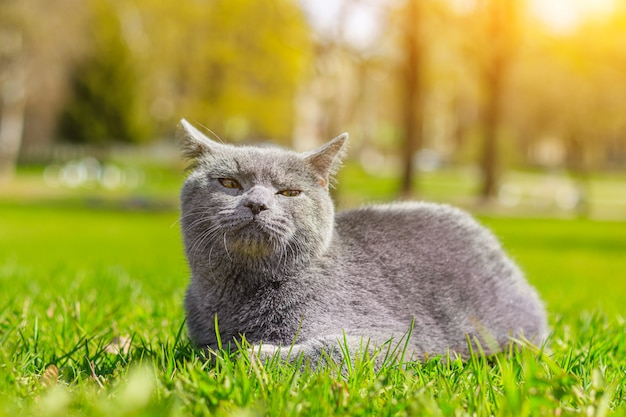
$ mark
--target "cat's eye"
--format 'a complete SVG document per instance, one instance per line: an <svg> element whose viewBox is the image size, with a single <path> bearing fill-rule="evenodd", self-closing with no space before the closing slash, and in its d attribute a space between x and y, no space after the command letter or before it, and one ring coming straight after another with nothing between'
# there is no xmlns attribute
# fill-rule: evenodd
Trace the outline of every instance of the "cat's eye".
<svg viewBox="0 0 626 417"><path fill-rule="evenodd" d="M286 197L295 197L299 195L300 195L301 191L297 190L284 190L277 193L279 194Z"/></svg>
<svg viewBox="0 0 626 417"><path fill-rule="evenodd" d="M239 182L231 178L218 178L219 181L224 187L232 189L241 189L242 187Z"/></svg>

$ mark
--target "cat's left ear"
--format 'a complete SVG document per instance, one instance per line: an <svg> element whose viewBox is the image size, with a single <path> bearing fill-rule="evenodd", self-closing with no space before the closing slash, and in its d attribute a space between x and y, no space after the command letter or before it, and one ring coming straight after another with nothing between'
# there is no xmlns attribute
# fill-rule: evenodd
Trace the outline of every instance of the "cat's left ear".
<svg viewBox="0 0 626 417"><path fill-rule="evenodd" d="M196 167L198 159L209 154L216 153L222 145L210 139L187 121L182 118L178 126L177 138L180 144L182 150L182 154L184 158L191 162L191 169Z"/></svg>
<svg viewBox="0 0 626 417"><path fill-rule="evenodd" d="M338 170L341 164L341 161L345 153L345 144L349 136L348 133L343 133L313 152L306 153L304 158L318 175L322 186L327 187L329 183Z"/></svg>

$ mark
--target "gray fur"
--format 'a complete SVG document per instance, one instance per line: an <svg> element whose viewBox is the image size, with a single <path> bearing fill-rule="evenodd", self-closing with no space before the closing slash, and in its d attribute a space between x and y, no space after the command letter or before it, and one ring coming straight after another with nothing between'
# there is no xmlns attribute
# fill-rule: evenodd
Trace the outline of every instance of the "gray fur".
<svg viewBox="0 0 626 417"><path fill-rule="evenodd" d="M272 148L239 147L213 142L184 120L180 122L185 156L191 160L193 168L182 189L182 227L185 249L192 276L185 300L189 335L197 346L216 348L215 315L223 343L244 337L266 355L276 351L279 345L294 355L302 354L317 362L323 350L338 355L337 342L348 341L348 352L358 352L364 345L379 346L392 339L400 343L414 322L408 352L417 357L455 352L465 357L468 353L467 337L478 341L489 354L508 343L511 336L522 336L542 344L547 332L546 314L536 291L528 284L519 268L503 251L497 239L465 212L446 205L418 202L373 206L336 214L327 188L344 152L347 134L341 135L318 150L304 154ZM219 178L236 179L242 188L226 188ZM302 193L291 197L280 194L283 190L296 190Z"/></svg>

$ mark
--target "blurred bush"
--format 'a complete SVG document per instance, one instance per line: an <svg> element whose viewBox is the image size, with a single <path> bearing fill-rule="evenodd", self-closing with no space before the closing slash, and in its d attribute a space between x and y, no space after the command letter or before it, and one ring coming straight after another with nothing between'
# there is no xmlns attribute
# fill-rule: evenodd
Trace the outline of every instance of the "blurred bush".
<svg viewBox="0 0 626 417"><path fill-rule="evenodd" d="M59 121L58 138L74 143L88 143L102 145L117 142L143 142L151 138L152 127L146 102L147 98L141 82L140 70L128 45L125 41L115 8L107 0L92 0L92 11L90 17L90 50L71 71L69 82L69 99L61 111Z"/></svg>

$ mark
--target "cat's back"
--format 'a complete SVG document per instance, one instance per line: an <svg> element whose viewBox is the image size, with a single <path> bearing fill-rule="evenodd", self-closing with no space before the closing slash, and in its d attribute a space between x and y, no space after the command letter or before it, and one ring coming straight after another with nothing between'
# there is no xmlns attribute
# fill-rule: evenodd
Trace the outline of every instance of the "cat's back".
<svg viewBox="0 0 626 417"><path fill-rule="evenodd" d="M337 214L336 231L341 244L345 263L351 270L344 275L355 277L355 282L364 281L369 285L395 285L410 294L410 288L419 288L420 293L427 289L434 293L447 292L465 296L475 293L482 293L485 286L503 290L512 285L516 286L524 281L523 275L515 263L506 255L499 242L492 233L464 211L448 205L425 202L406 202L386 205L370 206Z"/></svg>
<svg viewBox="0 0 626 417"><path fill-rule="evenodd" d="M526 281L522 272L506 254L494 235L465 211L446 205L423 202L409 202L386 205L371 206L339 213L336 218L336 232L341 242L347 271L344 275L354 288L365 286L377 297L386 299L385 303L395 316L419 317L415 327L425 334L435 328L442 332L431 337L449 347L453 340L462 340L465 333L475 334L475 322L487 327L501 343L505 344L510 330L536 336L542 339L545 335L545 312L537 293Z"/></svg>
<svg viewBox="0 0 626 417"><path fill-rule="evenodd" d="M428 202L404 202L391 204L367 206L357 209L340 212L336 218L337 231L344 241L350 244L378 247L382 250L407 249L403 244L412 244L424 249L443 250L450 252L466 252L478 247L482 250L499 247L499 243L491 233L477 222L474 218L464 211L448 205Z"/></svg>

